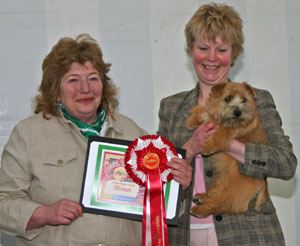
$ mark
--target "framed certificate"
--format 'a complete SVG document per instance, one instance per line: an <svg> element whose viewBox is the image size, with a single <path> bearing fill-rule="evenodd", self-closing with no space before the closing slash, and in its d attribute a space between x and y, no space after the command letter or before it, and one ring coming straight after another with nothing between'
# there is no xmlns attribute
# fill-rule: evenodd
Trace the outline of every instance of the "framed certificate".
<svg viewBox="0 0 300 246"><path fill-rule="evenodd" d="M131 141L93 136L89 138L81 195L80 202L84 212L131 219L142 221L143 211L144 186L140 186L131 180L126 171L125 166L124 159L127 148ZM177 225L180 206L181 194L181 186L176 181L172 180L164 185L164 193L166 213L167 224L172 225ZM176 148L179 155L185 158L185 150Z"/></svg>

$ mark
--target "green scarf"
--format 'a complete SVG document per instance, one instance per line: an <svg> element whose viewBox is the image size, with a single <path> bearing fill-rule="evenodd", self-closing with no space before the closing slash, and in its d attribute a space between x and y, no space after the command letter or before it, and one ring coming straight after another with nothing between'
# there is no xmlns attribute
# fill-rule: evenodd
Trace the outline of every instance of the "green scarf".
<svg viewBox="0 0 300 246"><path fill-rule="evenodd" d="M64 117L74 123L79 129L82 135L88 140L88 137L91 136L100 136L100 132L103 124L106 118L106 110L104 109L99 112L101 113L98 113L98 117L96 121L94 123L90 124L82 122L81 122L70 115L61 103L59 105L64 115Z"/></svg>

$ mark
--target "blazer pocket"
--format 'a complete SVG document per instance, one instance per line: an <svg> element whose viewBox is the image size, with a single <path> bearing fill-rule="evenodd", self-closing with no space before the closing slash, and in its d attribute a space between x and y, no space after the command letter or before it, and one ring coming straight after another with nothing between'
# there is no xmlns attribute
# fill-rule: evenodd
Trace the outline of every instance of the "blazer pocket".
<svg viewBox="0 0 300 246"><path fill-rule="evenodd" d="M64 166L66 165L78 157L76 150L64 150L66 151L59 152L47 153L42 156L42 161L44 165Z"/></svg>

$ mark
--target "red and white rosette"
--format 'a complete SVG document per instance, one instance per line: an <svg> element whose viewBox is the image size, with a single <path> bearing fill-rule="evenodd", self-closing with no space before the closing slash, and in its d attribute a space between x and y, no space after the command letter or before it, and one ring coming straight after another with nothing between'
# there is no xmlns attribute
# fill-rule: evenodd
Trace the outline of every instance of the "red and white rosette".
<svg viewBox="0 0 300 246"><path fill-rule="evenodd" d="M171 158L179 156L173 144L168 140L161 136L155 135L145 135L147 136L140 137L133 141L129 146L125 155L125 167L128 174L135 183L145 186L143 215L143 245L164 246L168 246L168 239L165 206L163 188L163 184L170 181L172 178L171 170L166 164Z"/></svg>

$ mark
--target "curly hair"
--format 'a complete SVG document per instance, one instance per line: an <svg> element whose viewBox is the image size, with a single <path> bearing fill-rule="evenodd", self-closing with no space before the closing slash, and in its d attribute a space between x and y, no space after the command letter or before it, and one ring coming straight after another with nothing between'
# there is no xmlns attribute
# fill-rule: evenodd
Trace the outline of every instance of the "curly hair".
<svg viewBox="0 0 300 246"><path fill-rule="evenodd" d="M206 38L210 41L215 41L219 35L224 43L231 44L233 53L233 63L239 55L243 50L244 35L242 30L243 26L243 22L239 15L235 10L235 9L225 4L210 3L203 5L196 11L187 24L185 28L185 33L186 41L187 45L186 50L189 55L191 55L192 47L194 43L197 38Z"/></svg>
<svg viewBox="0 0 300 246"><path fill-rule="evenodd" d="M42 80L39 89L39 94L34 99L35 108L34 113L43 112L43 116L45 119L49 119L53 116L59 116L59 108L56 103L60 93L60 85L63 75L69 70L72 63L76 62L83 65L85 62L90 61L99 73L103 86L101 101L99 108L106 109L108 114L112 115L115 109L118 105L118 101L116 97L117 93L117 89L108 76L111 64L104 62L102 57L103 55L100 47L96 41L89 34L80 34L74 39L66 37L60 39L43 61L42 68Z"/></svg>

